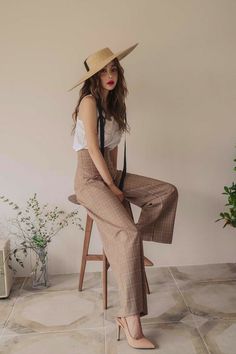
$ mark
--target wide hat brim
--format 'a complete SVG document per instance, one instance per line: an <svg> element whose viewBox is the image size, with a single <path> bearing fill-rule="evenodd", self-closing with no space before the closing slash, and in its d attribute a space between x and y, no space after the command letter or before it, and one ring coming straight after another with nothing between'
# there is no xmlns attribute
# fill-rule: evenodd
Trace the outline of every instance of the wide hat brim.
<svg viewBox="0 0 236 354"><path fill-rule="evenodd" d="M100 61L93 69L89 70L89 72L80 79L78 83L68 90L69 91L73 90L75 88L85 81L86 80L95 74L110 62L114 59L116 58L119 60L120 60L127 56L139 43L137 43L133 45L124 50L115 53L104 60Z"/></svg>

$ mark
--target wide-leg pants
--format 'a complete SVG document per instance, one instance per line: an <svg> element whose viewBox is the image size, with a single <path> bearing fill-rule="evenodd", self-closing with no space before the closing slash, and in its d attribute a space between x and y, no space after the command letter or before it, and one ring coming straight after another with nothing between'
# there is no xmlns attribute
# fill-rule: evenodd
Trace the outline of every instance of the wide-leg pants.
<svg viewBox="0 0 236 354"><path fill-rule="evenodd" d="M126 316L137 314L141 317L148 314L147 299L145 286L144 269L143 240L164 243L172 243L174 223L175 219L178 196L177 188L173 184L156 179L127 172L124 182L123 190L125 199L141 208L141 212L137 223L135 223L125 206L114 194L104 182L91 157L87 149L82 149L77 152L78 159L74 183L74 189L76 196L78 202L86 208L88 213L96 223L101 239L106 256L109 262L118 286L120 302L120 309L117 316ZM115 169L112 163L111 156L108 148L105 148L104 158L115 184L118 186L122 171Z"/></svg>

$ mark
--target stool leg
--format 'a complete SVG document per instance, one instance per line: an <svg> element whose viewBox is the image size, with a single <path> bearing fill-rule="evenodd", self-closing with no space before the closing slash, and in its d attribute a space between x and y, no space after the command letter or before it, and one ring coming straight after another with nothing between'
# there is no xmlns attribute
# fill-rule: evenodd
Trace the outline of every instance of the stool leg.
<svg viewBox="0 0 236 354"><path fill-rule="evenodd" d="M143 274L145 275L145 279L146 293L149 294L150 294L150 291L148 282L146 274L146 272Z"/></svg>
<svg viewBox="0 0 236 354"><path fill-rule="evenodd" d="M86 224L84 241L83 248L82 258L81 263L80 273L79 280L79 291L82 291L83 282L86 265L87 258L89 245L91 236L91 232L93 223L93 219L87 214Z"/></svg>
<svg viewBox="0 0 236 354"><path fill-rule="evenodd" d="M107 274L108 264L107 258L103 249L103 281L102 279L103 287L103 308L106 309L107 309L107 278L108 272Z"/></svg>

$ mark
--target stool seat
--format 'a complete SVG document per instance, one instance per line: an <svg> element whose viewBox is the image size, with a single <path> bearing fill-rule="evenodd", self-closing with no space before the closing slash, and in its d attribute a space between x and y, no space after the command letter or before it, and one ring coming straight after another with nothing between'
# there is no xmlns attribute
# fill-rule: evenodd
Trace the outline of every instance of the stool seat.
<svg viewBox="0 0 236 354"><path fill-rule="evenodd" d="M103 287L103 305L104 309L107 309L107 270L111 267L103 248L103 254L90 254L88 253L91 234L93 224L93 220L87 212L85 232L83 247L79 279L79 286L77 290L82 291L83 282L86 265L86 261L103 261L103 271L102 275L103 281L102 279ZM69 201L74 204L81 205L77 200L76 196L77 195L73 194L68 196ZM144 256L144 266L153 266L153 262ZM133 220L134 220L132 210L129 202L126 199L126 206ZM145 284L147 293L150 294L149 286L147 281L146 272L145 273Z"/></svg>
<svg viewBox="0 0 236 354"><path fill-rule="evenodd" d="M69 201L75 204L79 204L80 206L80 203L78 202L75 194L71 195L68 197L68 199Z"/></svg>

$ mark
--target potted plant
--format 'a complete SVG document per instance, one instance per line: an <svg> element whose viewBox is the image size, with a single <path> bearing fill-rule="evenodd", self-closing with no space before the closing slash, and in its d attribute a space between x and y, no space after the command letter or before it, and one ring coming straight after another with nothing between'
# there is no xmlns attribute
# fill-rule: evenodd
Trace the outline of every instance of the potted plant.
<svg viewBox="0 0 236 354"><path fill-rule="evenodd" d="M32 198L27 199L27 205L24 209L19 207L19 206L4 196L0 196L0 200L10 205L17 213L15 218L10 218L9 220L15 229L15 231L10 230L10 235L14 235L18 242L14 248L13 247L5 259L11 261L13 256L19 265L24 268L24 264L20 256L20 252L26 257L29 251L32 250L36 257L34 266L31 273L32 279L32 284L33 288L42 288L47 287L50 285L48 277L48 244L59 231L68 226L70 222L78 226L82 230L84 230L80 223L81 219L78 215L78 211L77 210L67 213L63 210L60 210L57 206L48 210L48 203L41 206L37 198L37 194L35 193ZM16 271L8 261L8 266L15 273Z"/></svg>
<svg viewBox="0 0 236 354"><path fill-rule="evenodd" d="M227 195L228 203L227 203L224 205L229 207L229 210L220 213L221 218L220 218L214 221L216 222L223 219L224 221L225 219L225 224L222 226L224 227L227 225L229 225L233 227L236 227L236 185L233 181L231 186L224 186L224 191L225 192L221 193ZM236 165L233 170L236 171ZM236 159L233 160L236 161Z"/></svg>

